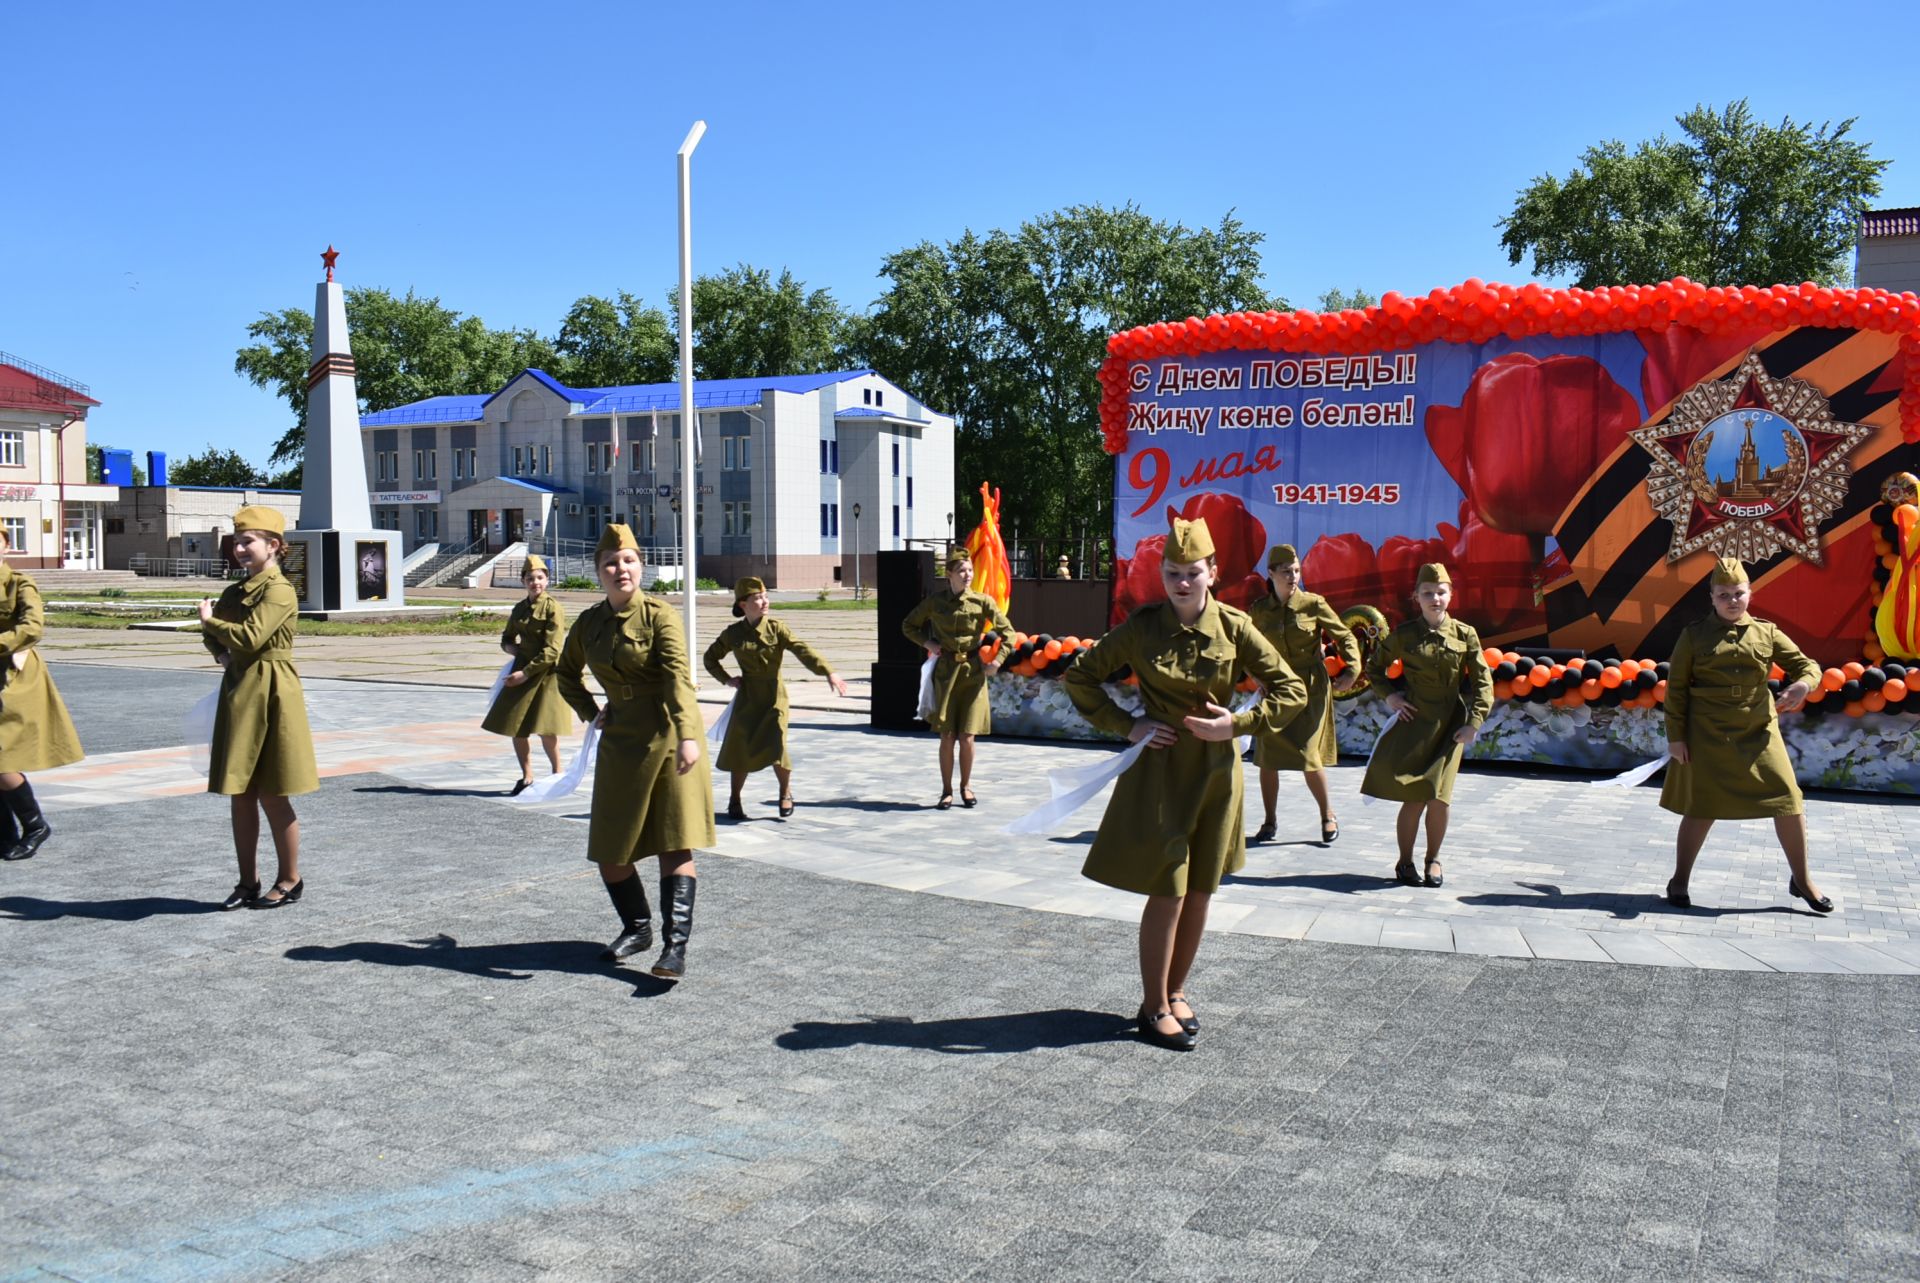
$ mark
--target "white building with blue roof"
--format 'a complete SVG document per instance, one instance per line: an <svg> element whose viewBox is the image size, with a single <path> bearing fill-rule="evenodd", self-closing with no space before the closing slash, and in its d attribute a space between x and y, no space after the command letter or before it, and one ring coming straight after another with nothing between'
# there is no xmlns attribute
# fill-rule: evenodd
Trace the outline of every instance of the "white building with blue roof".
<svg viewBox="0 0 1920 1283"><path fill-rule="evenodd" d="M780 588L814 588L855 582L857 552L860 582L873 583L875 553L951 538L954 492L954 423L869 369L808 375L695 381L694 398L700 431L700 459L693 488L698 497L698 573L725 583L751 573ZM478 542L493 551L523 541L534 551L568 551L595 541L608 521L630 524L654 566L679 562L677 505L685 490L680 472L680 391L677 383L574 389L530 368L490 395L436 396L360 418L374 524L402 532L407 552L432 541L449 548Z"/></svg>

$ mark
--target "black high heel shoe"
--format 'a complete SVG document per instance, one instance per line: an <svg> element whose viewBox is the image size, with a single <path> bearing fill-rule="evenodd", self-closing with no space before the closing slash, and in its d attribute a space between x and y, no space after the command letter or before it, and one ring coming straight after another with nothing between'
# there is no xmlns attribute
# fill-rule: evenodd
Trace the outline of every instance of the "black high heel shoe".
<svg viewBox="0 0 1920 1283"><path fill-rule="evenodd" d="M252 906L258 899L260 891L260 883L256 881L251 883L237 882L232 892L219 907L221 911L230 911Z"/></svg>
<svg viewBox="0 0 1920 1283"><path fill-rule="evenodd" d="M1196 1043L1195 1035L1182 1027L1176 1032L1171 1034L1160 1031L1157 1022L1163 1018L1172 1019L1170 1012L1163 1010L1156 1013L1149 1013L1144 1003L1136 1016L1139 1033L1144 1040L1164 1049L1180 1051L1191 1051Z"/></svg>
<svg viewBox="0 0 1920 1283"><path fill-rule="evenodd" d="M795 808L795 801L791 793L780 797L778 805L778 813L781 818L790 818Z"/></svg>
<svg viewBox="0 0 1920 1283"><path fill-rule="evenodd" d="M1430 859L1425 862L1424 885L1433 888L1438 888L1444 886L1444 870L1439 860L1435 859Z"/></svg>
<svg viewBox="0 0 1920 1283"><path fill-rule="evenodd" d="M1174 1019L1179 1022L1186 1034L1197 1036L1200 1029L1200 1021L1197 1014L1197 1010L1191 1001L1184 993L1169 995L1169 1013L1172 1004L1177 1002L1187 1006L1191 1014L1184 1019L1176 1015Z"/></svg>
<svg viewBox="0 0 1920 1283"><path fill-rule="evenodd" d="M1791 895L1802 900L1816 913L1827 914L1834 911L1834 903L1829 897L1823 896L1816 898L1808 894L1798 883L1796 877L1790 876L1789 891Z"/></svg>
<svg viewBox="0 0 1920 1283"><path fill-rule="evenodd" d="M300 899L304 888L303 878L289 888L281 888L277 882L269 893L254 900L249 907L258 910L274 909L292 904Z"/></svg>
<svg viewBox="0 0 1920 1283"><path fill-rule="evenodd" d="M1676 890L1676 882L1670 879L1665 892L1665 900L1671 906L1682 909L1691 909L1691 902L1690 895L1685 888Z"/></svg>

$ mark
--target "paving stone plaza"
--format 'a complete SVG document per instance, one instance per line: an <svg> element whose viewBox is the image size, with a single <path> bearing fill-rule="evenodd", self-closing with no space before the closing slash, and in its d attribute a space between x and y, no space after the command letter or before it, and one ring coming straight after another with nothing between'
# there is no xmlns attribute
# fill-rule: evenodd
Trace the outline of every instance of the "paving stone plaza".
<svg viewBox="0 0 1920 1283"><path fill-rule="evenodd" d="M933 739L868 730L863 699L836 701L820 681L793 682L796 816L777 820L770 774L700 862L701 892L687 979L676 987L596 960L616 924L584 854L586 793L531 809L506 802L512 753L478 729L492 639L302 639L323 790L300 802L307 898L276 914L212 912L234 878L224 801L204 794L179 726L216 677L179 636L57 633L45 648L90 758L34 779L57 834L35 860L0 867L0 936L10 1071L0 1086L0 1278L447 1279L1913 1278L1920 1275L1915 1088L1920 1085L1920 879L1904 800L1810 796L1813 866L1840 911L1821 920L1790 900L1770 825L1719 825L1695 875L1690 913L1661 902L1674 828L1652 789L1599 789L1573 773L1483 770L1461 776L1443 890L1392 883L1391 807L1362 807L1357 762L1332 772L1343 836L1323 848L1303 788L1283 782L1281 835L1221 891L1192 986L1206 1028L1194 1054L1159 1052L1131 1037L1138 901L1077 876L1099 804L1074 836L1011 839L999 827L1046 797L1045 771L1111 749L995 740L981 744L978 811L937 812ZM871 617L791 616L848 676L861 675Z"/></svg>

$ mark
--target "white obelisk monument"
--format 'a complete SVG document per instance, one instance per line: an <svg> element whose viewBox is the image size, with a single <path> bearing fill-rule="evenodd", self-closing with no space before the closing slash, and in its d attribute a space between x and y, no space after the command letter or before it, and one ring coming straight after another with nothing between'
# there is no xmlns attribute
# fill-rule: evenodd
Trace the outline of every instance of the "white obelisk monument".
<svg viewBox="0 0 1920 1283"><path fill-rule="evenodd" d="M303 613L318 614L393 610L404 605L400 532L373 529L354 373L342 288L333 278L338 253L330 246L322 255L327 277L317 287L312 363L309 369L301 511L296 529L290 531L283 567L299 593Z"/></svg>

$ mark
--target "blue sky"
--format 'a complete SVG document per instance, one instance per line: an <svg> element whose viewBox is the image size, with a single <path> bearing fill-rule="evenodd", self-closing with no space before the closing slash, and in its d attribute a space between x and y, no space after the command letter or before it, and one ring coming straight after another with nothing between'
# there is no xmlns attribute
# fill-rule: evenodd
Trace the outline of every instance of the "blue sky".
<svg viewBox="0 0 1920 1283"><path fill-rule="evenodd" d="M1608 0L1547 5L1290 2L1231 6L1032 4L596 4L107 4L72 1L8 8L9 199L0 215L0 347L90 384L99 400L90 440L180 457L216 442L263 462L287 411L231 371L249 319L282 306L311 307L322 247L341 248L340 280L426 294L490 324L554 331L573 298L627 288L660 305L676 275L674 151L694 118L710 125L695 161L696 272L745 262L793 272L857 308L874 300L881 256L906 245L1004 226L1071 203L1135 203L1158 218L1210 225L1228 210L1262 234L1269 287L1304 305L1330 286L1421 292L1473 276L1517 281L1493 226L1532 176L1567 171L1590 142L1652 137L1694 104L1748 97L1762 119L1859 120L1854 133L1891 161L1880 206L1920 205L1920 114L1913 110L1910 68L1864 62L1864 51L1916 48L1920 6L1841 7Z"/></svg>

